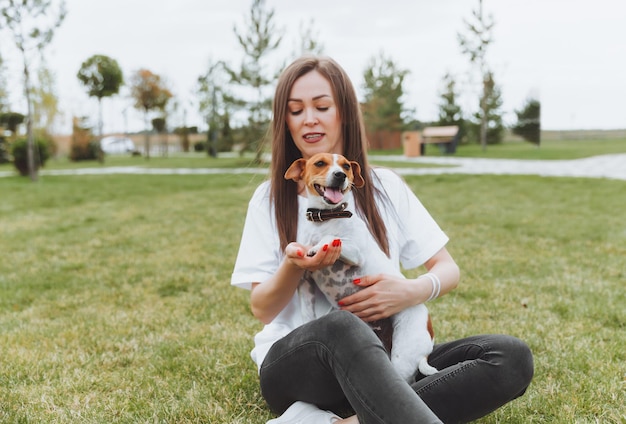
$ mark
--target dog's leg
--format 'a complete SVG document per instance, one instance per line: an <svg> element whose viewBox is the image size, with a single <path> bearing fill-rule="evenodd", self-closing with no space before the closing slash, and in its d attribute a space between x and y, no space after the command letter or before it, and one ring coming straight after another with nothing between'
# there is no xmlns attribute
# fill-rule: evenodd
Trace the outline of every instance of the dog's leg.
<svg viewBox="0 0 626 424"><path fill-rule="evenodd" d="M414 377L418 370L424 375L431 375L439 371L435 368L430 366L427 362L427 356L432 352L433 342L431 337L427 330L428 310L424 305L418 305L407 309L397 314L393 317L394 325L394 331L392 345L391 360L394 367L405 380L412 382Z"/></svg>
<svg viewBox="0 0 626 424"><path fill-rule="evenodd" d="M333 235L326 235L321 238L319 242L314 245L307 253L307 256L314 256L318 251L322 250L324 245L329 245L329 247L336 238L337 240L337 237Z"/></svg>
<svg viewBox="0 0 626 424"><path fill-rule="evenodd" d="M340 258L342 261L350 265L363 266L363 258L359 249L356 244L350 243L349 240L347 241L342 240L342 248Z"/></svg>
<svg viewBox="0 0 626 424"><path fill-rule="evenodd" d="M342 240L342 244L341 251L340 260L349 265L354 266L361 266L363 262L362 256L358 248L354 245L350 243L344 243L344 240ZM333 241L337 239L338 237L331 235L323 236L322 239L311 248L309 250L307 253L308 256L314 256L318 251L322 249L324 245L331 245Z"/></svg>

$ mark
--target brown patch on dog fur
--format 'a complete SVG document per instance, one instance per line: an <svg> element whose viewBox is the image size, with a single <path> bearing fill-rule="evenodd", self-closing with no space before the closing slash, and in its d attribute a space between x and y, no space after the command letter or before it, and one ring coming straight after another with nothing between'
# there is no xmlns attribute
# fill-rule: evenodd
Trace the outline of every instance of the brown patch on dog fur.
<svg viewBox="0 0 626 424"><path fill-rule="evenodd" d="M430 335L431 339L435 340L434 339L434 331L430 314L428 314L427 328L428 332Z"/></svg>
<svg viewBox="0 0 626 424"><path fill-rule="evenodd" d="M391 319L387 318L388 319L383 319L369 323L375 333L381 341L387 352L390 353L392 348L393 326Z"/></svg>

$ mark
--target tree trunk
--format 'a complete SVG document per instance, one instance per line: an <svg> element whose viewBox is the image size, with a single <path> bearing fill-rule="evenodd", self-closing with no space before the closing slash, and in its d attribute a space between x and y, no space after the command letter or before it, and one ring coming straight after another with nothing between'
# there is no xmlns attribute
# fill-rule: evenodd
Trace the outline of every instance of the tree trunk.
<svg viewBox="0 0 626 424"><path fill-rule="evenodd" d="M33 115L31 98L30 87L30 79L27 60L25 51L23 49L22 51L24 62L24 87L27 104L27 116L26 120L27 138L27 158L28 172L30 179L34 182L38 180L38 175L35 160L35 147L34 136L32 128L32 121Z"/></svg>
<svg viewBox="0 0 626 424"><path fill-rule="evenodd" d="M487 126L488 122L487 104L486 106L487 98L487 85L483 75L483 92L481 98L480 107L481 111L480 130L480 140L481 146L483 151L486 151L487 147Z"/></svg>
<svg viewBox="0 0 626 424"><path fill-rule="evenodd" d="M146 160L150 160L150 146L149 125L148 114L147 109L144 113L145 129L145 134L144 147Z"/></svg>
<svg viewBox="0 0 626 424"><path fill-rule="evenodd" d="M99 129L98 134L101 142L103 135L103 120L102 101L102 97L98 97L99 109L99 123L98 121Z"/></svg>

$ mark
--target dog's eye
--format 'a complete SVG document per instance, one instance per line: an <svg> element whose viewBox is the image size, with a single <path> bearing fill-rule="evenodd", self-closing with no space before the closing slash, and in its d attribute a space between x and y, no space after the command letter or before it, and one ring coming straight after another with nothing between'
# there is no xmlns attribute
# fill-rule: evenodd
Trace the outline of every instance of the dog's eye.
<svg viewBox="0 0 626 424"><path fill-rule="evenodd" d="M344 170L350 170L351 167L350 164L346 164L348 163L342 165L342 166Z"/></svg>
<svg viewBox="0 0 626 424"><path fill-rule="evenodd" d="M314 166L315 165L317 167L321 167L325 166L325 162L320 160L320 161L315 162Z"/></svg>

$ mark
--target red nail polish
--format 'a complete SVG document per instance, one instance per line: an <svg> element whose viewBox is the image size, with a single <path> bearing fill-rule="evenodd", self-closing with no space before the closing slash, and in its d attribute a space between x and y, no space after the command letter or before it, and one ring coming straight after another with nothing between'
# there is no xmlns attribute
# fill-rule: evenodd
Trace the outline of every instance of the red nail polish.
<svg viewBox="0 0 626 424"><path fill-rule="evenodd" d="M357 285L360 284L361 280L360 278L357 278L353 280L353 284Z"/></svg>
<svg viewBox="0 0 626 424"><path fill-rule="evenodd" d="M342 307L346 305L345 304L343 301L338 301L338 305Z"/></svg>
<svg viewBox="0 0 626 424"><path fill-rule="evenodd" d="M325 251L327 251L328 247L329 247L328 244L326 244L324 245L322 250Z"/></svg>
<svg viewBox="0 0 626 424"><path fill-rule="evenodd" d="M333 247L338 247L341 243L342 242L338 239L333 240L333 244L332 242Z"/></svg>
<svg viewBox="0 0 626 424"><path fill-rule="evenodd" d="M304 255L302 251L300 249L299 251L298 249L297 254L299 257L303 257Z"/></svg>

